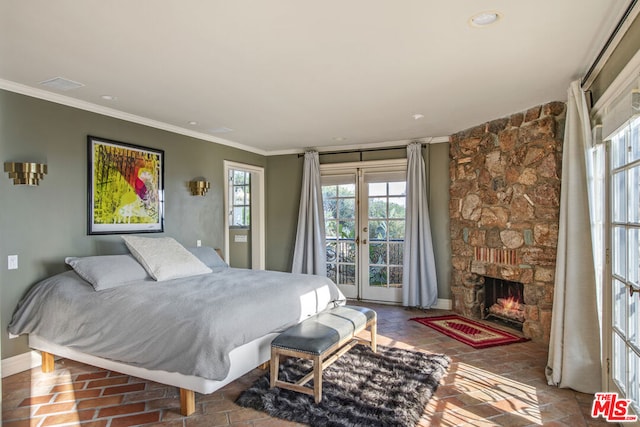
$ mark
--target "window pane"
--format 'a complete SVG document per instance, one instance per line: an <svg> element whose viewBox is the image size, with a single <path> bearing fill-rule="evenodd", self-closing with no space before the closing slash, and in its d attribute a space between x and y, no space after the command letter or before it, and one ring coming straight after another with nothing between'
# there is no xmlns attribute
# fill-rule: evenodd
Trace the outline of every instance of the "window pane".
<svg viewBox="0 0 640 427"><path fill-rule="evenodd" d="M389 264L396 265L403 265L403 257L404 243L389 243Z"/></svg>
<svg viewBox="0 0 640 427"><path fill-rule="evenodd" d="M630 130L630 139L629 144L630 148L629 153L629 162L636 161L634 160L640 159L640 116L631 123Z"/></svg>
<svg viewBox="0 0 640 427"><path fill-rule="evenodd" d="M628 290L624 283L614 279L613 284L614 287L613 292L613 317L614 325L622 334L626 334L626 322L627 314L626 310L628 303L629 296L628 295Z"/></svg>
<svg viewBox="0 0 640 427"><path fill-rule="evenodd" d="M393 266L389 267L389 286L394 287L400 287L402 286L403 276L403 271L402 267L396 267Z"/></svg>
<svg viewBox="0 0 640 427"><path fill-rule="evenodd" d="M328 220L326 221L325 222L325 234L327 238L336 238L338 234L337 231L337 221L333 220Z"/></svg>
<svg viewBox="0 0 640 427"><path fill-rule="evenodd" d="M635 166L628 171L628 203L627 201L628 209L628 222L633 223L640 223L640 166Z"/></svg>
<svg viewBox="0 0 640 427"><path fill-rule="evenodd" d="M387 218L387 198L369 198L369 218L374 219L383 218Z"/></svg>
<svg viewBox="0 0 640 427"><path fill-rule="evenodd" d="M628 339L630 343L635 346L637 351L640 352L640 297L639 299L635 293L632 299L627 293L627 302L629 303L628 310Z"/></svg>
<svg viewBox="0 0 640 427"><path fill-rule="evenodd" d="M368 190L369 196L386 196L387 194L387 184L385 183L369 183L368 186Z"/></svg>
<svg viewBox="0 0 640 427"><path fill-rule="evenodd" d="M639 269L640 253L639 255L640 233L640 229L636 228L630 228L628 235L628 254L629 254L627 262L628 264L628 272L627 277L628 281L634 284L638 285L639 281L638 279Z"/></svg>
<svg viewBox="0 0 640 427"><path fill-rule="evenodd" d="M355 198L349 198L347 199L338 199L339 212L340 218L350 219L355 217Z"/></svg>
<svg viewBox="0 0 640 427"><path fill-rule="evenodd" d="M234 207L233 210L233 224L231 225L238 226L244 226L245 208L243 207Z"/></svg>
<svg viewBox="0 0 640 427"><path fill-rule="evenodd" d="M624 170L613 175L613 197L612 206L613 210L612 214L614 222L625 222L627 209L626 204L627 193L626 186L626 174Z"/></svg>
<svg viewBox="0 0 640 427"><path fill-rule="evenodd" d="M378 266L369 266L369 286L381 286L386 287L387 283L387 268Z"/></svg>
<svg viewBox="0 0 640 427"><path fill-rule="evenodd" d="M344 184L338 186L338 196L341 197L351 197L355 196L355 184Z"/></svg>
<svg viewBox="0 0 640 427"><path fill-rule="evenodd" d="M324 199L337 196L337 186L333 185L329 185L325 186L322 186L322 191L323 199Z"/></svg>
<svg viewBox="0 0 640 427"><path fill-rule="evenodd" d="M234 195L233 204L236 205L244 205L245 203L245 198L244 187L242 186L234 186Z"/></svg>
<svg viewBox="0 0 640 427"><path fill-rule="evenodd" d="M627 246L626 241L626 231L625 227L614 227L613 236L613 273L623 278L626 278L627 271L626 270L626 250Z"/></svg>
<svg viewBox="0 0 640 427"><path fill-rule="evenodd" d="M330 241L327 241L326 246L326 258L327 262L335 262L337 259L337 242L334 240Z"/></svg>
<svg viewBox="0 0 640 427"><path fill-rule="evenodd" d="M336 264L327 264L327 277L331 279L335 284L337 280L337 269Z"/></svg>
<svg viewBox="0 0 640 427"><path fill-rule="evenodd" d="M234 173L233 177L233 183L236 185L241 185L245 183L245 174L243 171L239 171L237 170L232 172Z"/></svg>
<svg viewBox="0 0 640 427"><path fill-rule="evenodd" d="M625 131L622 131L612 138L611 149L612 166L614 169L623 165L626 163L626 158L627 148L625 139Z"/></svg>
<svg viewBox="0 0 640 427"><path fill-rule="evenodd" d="M370 264L387 264L387 243L371 243L369 246L369 260Z"/></svg>
<svg viewBox="0 0 640 427"><path fill-rule="evenodd" d="M626 394L626 353L627 353L624 340L616 333L614 331L613 338L614 355L613 362L613 378L616 382L621 391Z"/></svg>
<svg viewBox="0 0 640 427"><path fill-rule="evenodd" d="M406 197L389 197L389 218L399 218L404 219L406 214Z"/></svg>
<svg viewBox="0 0 640 427"><path fill-rule="evenodd" d="M355 221L347 220L340 220L338 227L338 237L344 239L355 239L356 230L355 229Z"/></svg>
<svg viewBox="0 0 640 427"><path fill-rule="evenodd" d="M339 265L339 284L355 284L355 265Z"/></svg>
<svg viewBox="0 0 640 427"><path fill-rule="evenodd" d="M369 221L369 239L372 241L377 241L382 240L386 241L387 237L387 222L383 220L384 221Z"/></svg>
<svg viewBox="0 0 640 427"><path fill-rule="evenodd" d="M323 207L325 220L328 219L336 219L337 217L337 200L332 198L323 198Z"/></svg>
<svg viewBox="0 0 640 427"><path fill-rule="evenodd" d="M356 263L356 247L355 242L351 241L340 241L338 245L338 260L341 262L352 263Z"/></svg>
<svg viewBox="0 0 640 427"><path fill-rule="evenodd" d="M389 220L388 225L388 234L389 240L398 240L403 241L405 236L405 220Z"/></svg>
<svg viewBox="0 0 640 427"><path fill-rule="evenodd" d="M402 196L406 195L406 182L390 182L389 185L389 195L402 195Z"/></svg>

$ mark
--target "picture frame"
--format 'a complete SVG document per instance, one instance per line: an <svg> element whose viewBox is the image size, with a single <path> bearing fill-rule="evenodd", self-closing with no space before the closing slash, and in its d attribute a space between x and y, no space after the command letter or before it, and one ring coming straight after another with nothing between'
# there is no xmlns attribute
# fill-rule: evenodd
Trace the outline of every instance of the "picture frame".
<svg viewBox="0 0 640 427"><path fill-rule="evenodd" d="M88 147L88 205L87 214L88 220L87 235L106 234L148 233L164 232L164 152L165 151L88 135L87 139Z"/></svg>

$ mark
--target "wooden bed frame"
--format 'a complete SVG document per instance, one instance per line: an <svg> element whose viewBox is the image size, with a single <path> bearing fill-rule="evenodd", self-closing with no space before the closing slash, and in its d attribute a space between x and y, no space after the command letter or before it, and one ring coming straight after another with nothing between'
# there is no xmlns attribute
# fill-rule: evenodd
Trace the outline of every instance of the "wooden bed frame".
<svg viewBox="0 0 640 427"><path fill-rule="evenodd" d="M59 345L33 334L29 334L29 346L34 349L40 351L42 359L42 372L54 372L54 355L101 368L160 383L180 388L181 415L190 416L195 410L195 393L210 394L261 365L266 365L270 359L271 355L270 343L279 333L272 333L259 338L230 351L231 366L228 374L223 380L212 380L194 376L171 372L156 370L151 370L83 353L73 349Z"/></svg>

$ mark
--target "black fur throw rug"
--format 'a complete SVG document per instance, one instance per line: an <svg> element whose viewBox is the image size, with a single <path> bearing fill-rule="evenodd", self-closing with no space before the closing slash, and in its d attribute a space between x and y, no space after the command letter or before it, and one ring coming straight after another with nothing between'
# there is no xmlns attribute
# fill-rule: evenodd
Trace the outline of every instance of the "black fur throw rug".
<svg viewBox="0 0 640 427"><path fill-rule="evenodd" d="M265 412L272 416L317 427L345 426L354 427L389 426L415 426L423 413L424 409L450 365L450 357L388 347L378 346L378 352L374 353L366 345L357 345L323 371L322 402L315 404L313 396L277 388L269 389L269 373L259 379L236 400L238 405ZM311 362L303 359L290 358L281 363L279 378L293 383L312 370ZM313 387L313 379L306 386Z"/></svg>

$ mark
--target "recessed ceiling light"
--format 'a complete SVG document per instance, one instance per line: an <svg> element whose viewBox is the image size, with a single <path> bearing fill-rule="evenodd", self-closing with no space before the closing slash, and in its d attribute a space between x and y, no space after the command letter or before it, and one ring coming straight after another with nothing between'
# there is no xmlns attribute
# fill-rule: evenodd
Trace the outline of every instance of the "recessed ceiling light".
<svg viewBox="0 0 640 427"><path fill-rule="evenodd" d="M60 77L55 77L38 83L49 88L57 90L64 91L75 89L85 86L84 84L67 79Z"/></svg>
<svg viewBox="0 0 640 427"><path fill-rule="evenodd" d="M348 138L342 137L332 137L332 140L337 141L344 141Z"/></svg>
<svg viewBox="0 0 640 427"><path fill-rule="evenodd" d="M116 100L117 98L115 96L109 95L102 95L101 97L103 100L112 101Z"/></svg>
<svg viewBox="0 0 640 427"><path fill-rule="evenodd" d="M424 115L419 113L415 113L417 114L413 114L412 117L414 120L418 120L424 118Z"/></svg>
<svg viewBox="0 0 640 427"><path fill-rule="evenodd" d="M196 121L189 121L188 123L189 125L194 126L198 124Z"/></svg>
<svg viewBox="0 0 640 427"><path fill-rule="evenodd" d="M491 11L487 12L482 12L477 14L470 18L469 22L472 26L479 27L484 27L492 24L498 21L502 17L499 13Z"/></svg>

